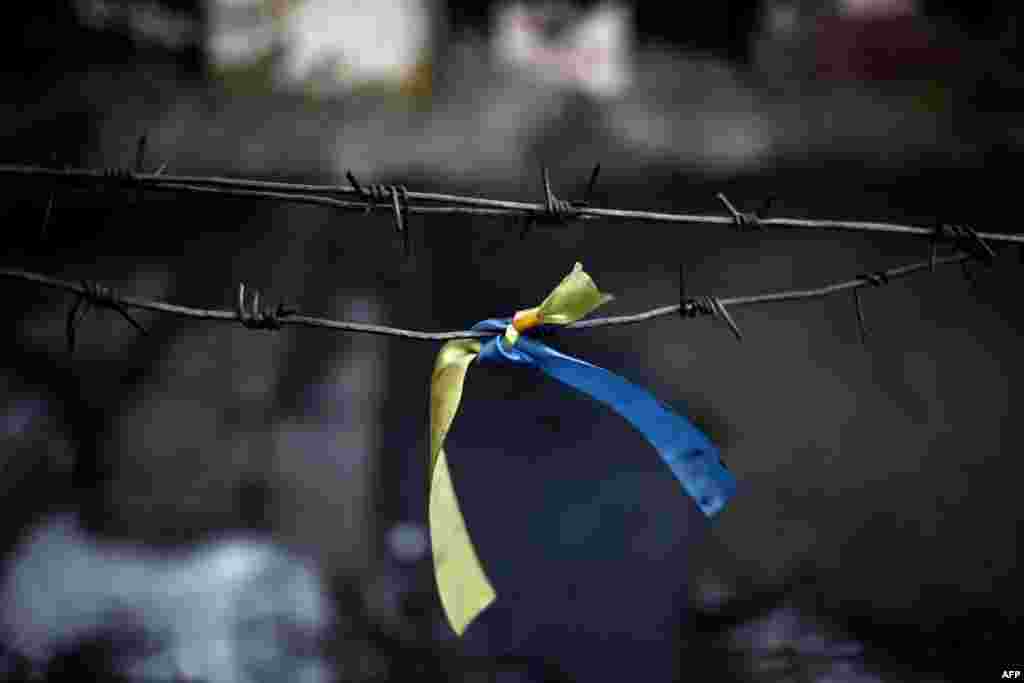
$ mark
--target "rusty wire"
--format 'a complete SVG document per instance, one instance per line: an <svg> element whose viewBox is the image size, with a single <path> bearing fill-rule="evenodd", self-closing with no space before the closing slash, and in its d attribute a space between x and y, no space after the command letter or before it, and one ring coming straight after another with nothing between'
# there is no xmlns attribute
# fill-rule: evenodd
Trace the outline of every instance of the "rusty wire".
<svg viewBox="0 0 1024 683"><path fill-rule="evenodd" d="M234 309L204 309L134 296L121 296L87 281L73 282L42 274L16 269L0 268L0 276L66 291L86 300L97 299L97 292L102 292L102 303L123 313L124 309L142 309L194 319L239 323L248 329L278 330L287 326L319 328L382 335L422 341L446 341L455 339L492 337L495 333L470 330L434 332L406 329L382 325L330 319L301 314L297 311L280 305L274 309L260 308L258 293L247 303L244 284L239 286ZM680 302L633 314L594 318L573 323L560 329L574 330L641 323L668 316L691 318L700 315L716 316L726 322L737 337L741 338L738 326L728 313L728 308L819 298L871 286L878 286L939 265L963 263L974 257L964 251L949 255L858 276L852 279L830 283L813 289L794 289L728 297L697 296L680 298ZM858 303L858 317L863 335L863 314Z"/></svg>
<svg viewBox="0 0 1024 683"><path fill-rule="evenodd" d="M639 323L674 314L686 318L708 315L724 322L740 342L742 331L729 311L730 307L819 298L847 290L853 293L861 340L868 338L859 290L867 286L878 286L925 269L933 272L937 264L960 263L969 281L974 279L966 264L973 259L990 265L996 256L989 242L1016 243L1024 256L1024 235L975 231L971 226L941 224L925 227L870 221L767 218L739 210L722 192L716 196L730 214L725 216L594 208L589 204L601 167L597 163L589 177L584 201L567 201L554 196L547 166L540 167L544 199L540 204L436 193L413 192L401 185L361 184L351 172L345 173L350 185L303 184L219 177L167 175L163 164L153 173L145 173L146 135L138 139L134 169L77 169L20 165L0 165L0 176L17 176L52 183L43 223L43 231L51 219L54 193L58 185L114 186L134 190L138 199L146 191L198 194L323 205L338 210L368 213L378 210L391 211L407 256L410 248L408 216L412 214L456 214L510 216L522 219L524 239L533 224L565 224L573 220L624 219L651 222L725 225L740 230L764 230L768 228L826 229L903 234L928 238L928 260L806 290L790 290L724 298L709 295L687 296L682 271L678 303L633 314L589 319L566 326L566 330ZM0 269L0 275L70 292L78 295L67 320L69 348L73 348L79 309L91 305L114 309L140 331L145 331L124 309L143 309L196 319L234 321L249 329L278 330L285 326L315 327L429 341L488 337L492 334L470 330L431 332L308 316L280 304L276 309L261 308L259 291L247 298L244 284L239 285L234 310L202 309L132 296L119 296L91 281L71 282L41 274L15 269ZM936 249L940 243L953 245L956 253L939 259Z"/></svg>
<svg viewBox="0 0 1024 683"><path fill-rule="evenodd" d="M337 210L366 212L379 211L394 212L397 229L406 237L408 228L404 217L411 214L450 214L508 216L522 219L526 224L523 235L533 223L562 223L573 220L617 219L658 223L723 225L744 229L790 228L902 234L926 238L933 242L945 242L969 252L991 252L988 242L1024 244L1024 234L978 232L967 226L915 226L876 221L761 217L751 212L741 212L722 194L716 195L730 215L688 214L592 207L589 200L599 169L599 163L590 175L586 200L570 201L557 198L552 191L547 168L542 168L543 202L526 202L447 194L409 191L403 186L362 185L348 172L349 185L305 184L218 177L168 175L162 167L152 174L129 170L63 169L24 165L0 165L0 176L29 178L61 185L116 186L148 191L196 194L321 205Z"/></svg>

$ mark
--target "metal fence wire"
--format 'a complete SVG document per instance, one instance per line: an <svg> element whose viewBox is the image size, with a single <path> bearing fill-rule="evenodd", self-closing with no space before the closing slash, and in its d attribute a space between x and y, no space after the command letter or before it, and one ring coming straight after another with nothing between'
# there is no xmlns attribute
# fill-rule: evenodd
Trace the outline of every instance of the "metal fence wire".
<svg viewBox="0 0 1024 683"><path fill-rule="evenodd" d="M523 240L533 225L608 220L717 225L742 230L795 229L886 233L919 237L928 244L927 259L810 288L760 292L730 297L690 294L680 266L678 302L631 314L587 319L564 327L570 330L641 323L670 315L688 319L706 315L722 321L740 341L743 333L730 312L735 307L804 300L851 292L862 341L867 335L860 289L877 286L943 265L960 264L969 283L974 281L968 263L975 260L992 266L1002 248L1016 245L1024 261L1024 234L981 232L970 226L939 223L930 227L857 220L770 218L739 210L722 192L716 196L728 213L723 215L673 213L593 207L590 199L601 169L598 163L590 175L584 200L572 201L555 197L547 168L541 167L544 196L541 202L511 201L479 197L410 191L403 185L362 184L350 173L346 173L349 185L305 184L219 177L167 175L165 164L152 173L144 172L145 136L138 143L135 169L63 169L24 165L0 165L0 177L14 177L51 185L40 234L44 234L52 217L59 189L70 187L129 189L138 193L161 192L319 205L346 212L392 212L396 231L402 236L405 254L410 254L409 215L454 214L500 216L515 218ZM69 346L73 350L77 325L90 306L114 309L140 333L146 330L128 311L142 309L189 318L239 323L249 329L278 330L288 325L383 335L422 341L437 341L494 336L490 333L470 330L427 331L331 319L308 315L282 304L270 308L262 303L260 293L239 283L231 310L201 308L118 293L93 281L74 282L16 268L3 267L1 277L66 291L77 297L67 316L66 332ZM950 254L938 255L940 245L951 249Z"/></svg>

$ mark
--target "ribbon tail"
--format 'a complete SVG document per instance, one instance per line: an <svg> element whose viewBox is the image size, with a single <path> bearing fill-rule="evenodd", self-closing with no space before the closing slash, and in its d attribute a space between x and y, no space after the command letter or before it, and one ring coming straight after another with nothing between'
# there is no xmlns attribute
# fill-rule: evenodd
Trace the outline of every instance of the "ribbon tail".
<svg viewBox="0 0 1024 683"><path fill-rule="evenodd" d="M559 352L535 340L523 336L513 348L529 356L539 369L555 379L576 389L603 403L626 419L651 444L704 514L710 518L718 514L736 492L736 480L721 462L717 447L688 419L672 410L646 390L607 370Z"/></svg>
<svg viewBox="0 0 1024 683"><path fill-rule="evenodd" d="M438 356L432 377L430 419L430 456L428 462L428 516L436 580L443 608L454 631L461 636L470 623L495 599L496 594L483 569L470 538L455 492L443 444L460 404L467 370L480 351L480 343L474 340L459 340L445 344Z"/></svg>
<svg viewBox="0 0 1024 683"><path fill-rule="evenodd" d="M443 608L453 630L461 636L472 621L495 600L496 594L482 567L466 527L452 483L445 453L442 448L437 458L430 492L429 519L435 575Z"/></svg>

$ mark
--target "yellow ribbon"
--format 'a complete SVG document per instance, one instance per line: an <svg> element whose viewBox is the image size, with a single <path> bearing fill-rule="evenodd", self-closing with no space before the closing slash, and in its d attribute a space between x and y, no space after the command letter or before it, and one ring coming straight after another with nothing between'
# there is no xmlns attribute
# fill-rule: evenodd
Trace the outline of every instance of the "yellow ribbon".
<svg viewBox="0 0 1024 683"><path fill-rule="evenodd" d="M443 445L460 404L467 369L480 352L481 342L474 339L447 342L439 353L432 373L430 416L430 455L428 463L428 513L436 580L443 608L454 631L461 636L470 623L496 598L496 594L481 565L466 527L453 486ZM539 306L516 313L504 336L508 343L514 344L522 331L541 324L566 325L581 319L599 306L613 299L612 295L601 292L579 262Z"/></svg>

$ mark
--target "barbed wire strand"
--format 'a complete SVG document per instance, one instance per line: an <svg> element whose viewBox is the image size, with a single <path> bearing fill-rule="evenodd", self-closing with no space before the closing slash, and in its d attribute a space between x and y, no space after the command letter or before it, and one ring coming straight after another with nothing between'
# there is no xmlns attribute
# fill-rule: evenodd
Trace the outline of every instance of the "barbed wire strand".
<svg viewBox="0 0 1024 683"><path fill-rule="evenodd" d="M142 297L118 295L102 289L104 305L147 310L194 319L241 323L248 328L276 330L286 326L319 328L382 335L421 341L445 341L457 339L493 337L495 333L469 330L432 332L304 315L281 306L270 310L260 310L258 292L251 304L246 304L244 284L240 286L234 310L196 308ZM673 304L633 314L594 318L577 322L559 329L576 330L641 323L668 316L693 317L697 314L720 314L725 307L746 306L820 298L846 291L884 284L939 265L963 263L972 258L971 254L958 252L951 255L905 265L810 289L794 289L730 297L692 297ZM96 285L85 281L73 282L42 274L18 269L0 268L0 276L69 292L88 302L98 293ZM709 299L713 300L714 306L698 305Z"/></svg>
<svg viewBox="0 0 1024 683"><path fill-rule="evenodd" d="M431 202L431 205L407 204L402 209L408 214L449 214L511 216L527 219L541 217L578 220L619 219L645 222L724 225L738 227L816 229L901 234L936 239L962 240L966 237L983 241L1024 244L1024 234L967 231L962 228L913 226L879 221L760 217L753 213L740 212L721 193L717 198L730 210L730 215L688 214L592 207L585 201L555 200L546 182L545 202L524 202L438 193L403 191L401 201ZM15 176L64 183L112 184L154 191L200 194L320 205L343 211L394 211L392 192L397 191L396 186L383 186L375 202L362 187L340 185L306 184L219 177L169 175L165 172L142 173L129 170L59 169L25 165L0 165L0 176Z"/></svg>

